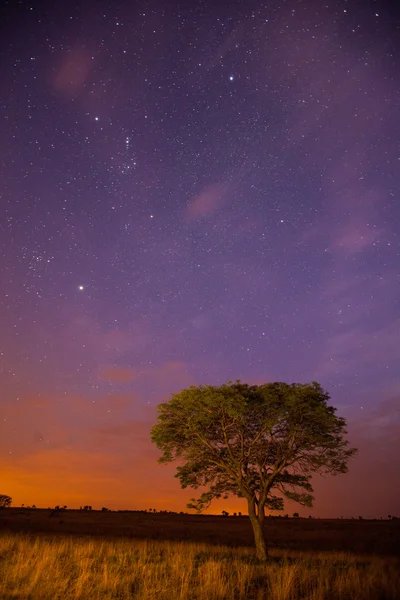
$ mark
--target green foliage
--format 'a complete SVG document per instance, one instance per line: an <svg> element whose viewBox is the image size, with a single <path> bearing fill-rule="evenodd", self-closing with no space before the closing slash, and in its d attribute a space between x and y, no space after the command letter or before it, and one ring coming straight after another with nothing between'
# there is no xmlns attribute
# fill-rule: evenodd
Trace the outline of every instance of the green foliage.
<svg viewBox="0 0 400 600"><path fill-rule="evenodd" d="M11 506L12 502L12 498L9 496L4 494L0 494L0 508L7 508Z"/></svg>
<svg viewBox="0 0 400 600"><path fill-rule="evenodd" d="M311 478L314 473L327 474L346 473L348 461L357 451L349 448L345 436L345 420L335 415L335 408L328 405L329 396L318 383L304 384L288 384L280 382L252 386L238 381L218 386L192 386L179 392L158 407L158 422L152 429L151 438L162 452L160 463L178 461L176 475L182 487L202 488L207 490L195 499L187 507L201 511L207 508L214 498L226 497L230 494L245 498L260 516L265 509L282 510L284 505L283 498L295 501L302 505L311 507L313 500Z"/></svg>

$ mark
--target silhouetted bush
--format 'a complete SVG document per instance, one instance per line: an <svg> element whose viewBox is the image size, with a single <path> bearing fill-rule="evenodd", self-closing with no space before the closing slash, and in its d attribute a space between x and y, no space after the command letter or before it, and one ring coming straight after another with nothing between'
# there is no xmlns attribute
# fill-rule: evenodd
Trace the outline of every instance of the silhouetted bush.
<svg viewBox="0 0 400 600"><path fill-rule="evenodd" d="M0 508L7 508L11 506L12 502L12 498L9 496L5 494L0 494Z"/></svg>

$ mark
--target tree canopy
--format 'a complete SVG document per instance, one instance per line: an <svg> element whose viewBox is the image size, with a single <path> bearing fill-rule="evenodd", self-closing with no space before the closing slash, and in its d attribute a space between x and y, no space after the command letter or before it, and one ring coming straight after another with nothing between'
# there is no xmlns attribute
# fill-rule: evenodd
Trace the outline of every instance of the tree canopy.
<svg viewBox="0 0 400 600"><path fill-rule="evenodd" d="M237 380L220 386L202 385L183 389L158 407L158 421L151 431L152 440L162 452L159 463L178 461L176 476L182 487L205 488L204 492L187 506L200 511L206 509L214 498L226 497L230 494L246 498L259 558L266 558L267 553L263 527L265 510L283 510L285 498L310 507L314 499L311 478L314 473L334 475L347 472L347 463L357 450L347 447L345 419L335 415L336 409L328 405L329 395L318 383L305 384L276 382L259 385L248 385Z"/></svg>

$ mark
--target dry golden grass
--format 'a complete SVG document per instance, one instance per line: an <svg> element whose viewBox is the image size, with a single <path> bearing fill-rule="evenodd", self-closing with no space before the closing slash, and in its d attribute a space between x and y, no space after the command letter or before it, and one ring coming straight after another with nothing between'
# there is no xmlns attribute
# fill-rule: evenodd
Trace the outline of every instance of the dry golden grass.
<svg viewBox="0 0 400 600"><path fill-rule="evenodd" d="M111 512L68 510L52 515L53 510L10 508L0 511L0 530L19 533L66 535L85 535L107 539L120 537L138 539L162 541L179 541L239 547L254 547L254 538L248 516L225 518L221 516L203 515L151 514L136 512ZM269 546L273 548L310 552L332 551L345 552L357 555L372 554L383 556L400 556L400 519L391 521L378 520L374 521L330 519L268 519L264 525Z"/></svg>
<svg viewBox="0 0 400 600"><path fill-rule="evenodd" d="M99 599L142 600L220 600L225 599L264 600L393 600L400 598L400 562L396 557L358 556L342 553L308 553L297 551L284 552L276 549L271 552L271 559L267 566L256 562L253 548L236 548L185 542L138 540L103 540L99 538L60 536L37 536L23 534L5 533L0 536L0 597L4 600L95 600Z"/></svg>

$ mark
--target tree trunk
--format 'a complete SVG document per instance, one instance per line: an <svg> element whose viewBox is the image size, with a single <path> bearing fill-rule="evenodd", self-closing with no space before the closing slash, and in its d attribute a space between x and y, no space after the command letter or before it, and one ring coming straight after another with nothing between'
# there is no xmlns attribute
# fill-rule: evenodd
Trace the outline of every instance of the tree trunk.
<svg viewBox="0 0 400 600"><path fill-rule="evenodd" d="M259 560L264 561L268 560L268 553L266 541L262 525L263 523L263 519L258 517L256 513L254 504L249 502L248 505L249 511L249 515L253 531L256 549L256 555Z"/></svg>
<svg viewBox="0 0 400 600"><path fill-rule="evenodd" d="M265 516L264 504L259 503L258 510L258 519L260 523L260 524L263 531L263 527Z"/></svg>

